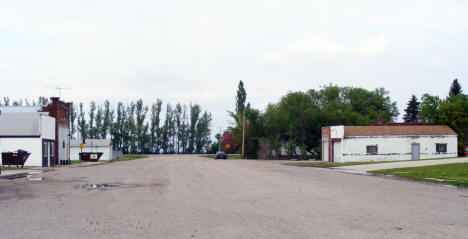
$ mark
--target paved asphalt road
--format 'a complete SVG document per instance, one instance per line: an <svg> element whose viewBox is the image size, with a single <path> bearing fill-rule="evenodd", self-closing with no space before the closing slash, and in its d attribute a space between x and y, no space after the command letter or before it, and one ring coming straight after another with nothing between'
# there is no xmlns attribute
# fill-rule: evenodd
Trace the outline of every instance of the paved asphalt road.
<svg viewBox="0 0 468 239"><path fill-rule="evenodd" d="M468 238L468 190L383 177L350 174L327 169L294 167L281 165L277 162L233 160L214 160L192 156L161 156L145 159L84 167L60 169L44 173L45 181L28 181L24 179L0 179L0 238L257 238ZM75 186L86 183L114 183L130 185L132 187L106 190L96 189L80 189Z"/></svg>

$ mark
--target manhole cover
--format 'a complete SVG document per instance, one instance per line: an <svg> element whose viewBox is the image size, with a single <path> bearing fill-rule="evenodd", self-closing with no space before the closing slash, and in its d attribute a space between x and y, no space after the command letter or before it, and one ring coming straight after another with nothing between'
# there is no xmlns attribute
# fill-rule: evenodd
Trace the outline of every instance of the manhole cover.
<svg viewBox="0 0 468 239"><path fill-rule="evenodd" d="M77 188L88 189L107 189L124 188L129 187L129 185L111 184L81 184L76 186Z"/></svg>

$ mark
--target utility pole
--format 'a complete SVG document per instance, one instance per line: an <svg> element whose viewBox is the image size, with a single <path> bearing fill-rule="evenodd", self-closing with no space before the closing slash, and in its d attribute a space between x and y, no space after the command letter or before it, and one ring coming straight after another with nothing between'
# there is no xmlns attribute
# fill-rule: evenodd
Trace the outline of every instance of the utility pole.
<svg viewBox="0 0 468 239"><path fill-rule="evenodd" d="M244 149L245 141L244 143L245 139L245 108L244 106L243 116L243 120L242 135L242 147L241 158L244 159Z"/></svg>
<svg viewBox="0 0 468 239"><path fill-rule="evenodd" d="M222 127L220 127L220 132L218 141L219 143L218 147L218 151L221 151L221 137Z"/></svg>

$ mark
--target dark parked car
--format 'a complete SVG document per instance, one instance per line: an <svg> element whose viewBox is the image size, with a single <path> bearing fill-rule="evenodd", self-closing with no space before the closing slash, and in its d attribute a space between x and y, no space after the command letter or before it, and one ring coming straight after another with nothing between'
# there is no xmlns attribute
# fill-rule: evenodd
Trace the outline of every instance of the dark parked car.
<svg viewBox="0 0 468 239"><path fill-rule="evenodd" d="M225 160L227 159L227 155L226 153L222 151L218 151L215 156L215 160L218 159L225 159Z"/></svg>

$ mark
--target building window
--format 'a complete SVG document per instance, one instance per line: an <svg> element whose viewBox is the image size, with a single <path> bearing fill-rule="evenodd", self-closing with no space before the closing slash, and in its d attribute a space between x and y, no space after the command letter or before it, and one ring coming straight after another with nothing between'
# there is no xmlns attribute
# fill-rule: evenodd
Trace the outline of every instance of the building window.
<svg viewBox="0 0 468 239"><path fill-rule="evenodd" d="M436 144L436 152L439 153L446 153L447 151L447 144Z"/></svg>
<svg viewBox="0 0 468 239"><path fill-rule="evenodd" d="M378 151L378 149L377 145L373 146L367 146L367 154L374 155L376 155Z"/></svg>

